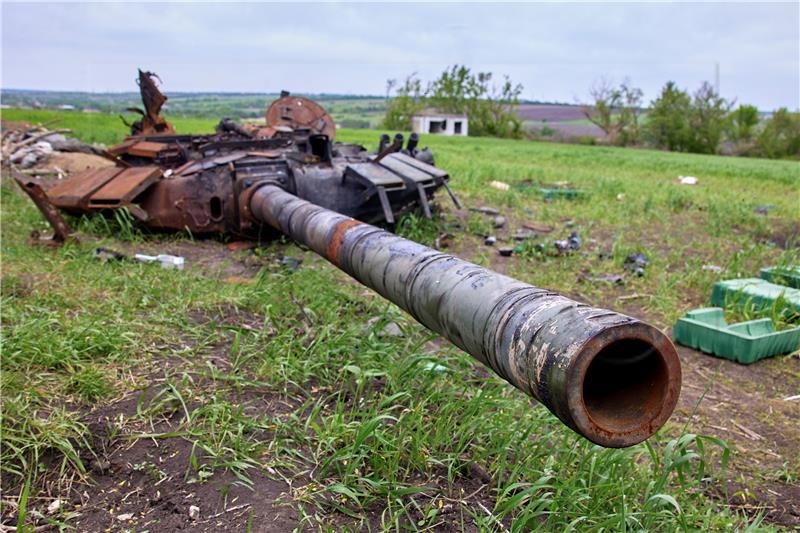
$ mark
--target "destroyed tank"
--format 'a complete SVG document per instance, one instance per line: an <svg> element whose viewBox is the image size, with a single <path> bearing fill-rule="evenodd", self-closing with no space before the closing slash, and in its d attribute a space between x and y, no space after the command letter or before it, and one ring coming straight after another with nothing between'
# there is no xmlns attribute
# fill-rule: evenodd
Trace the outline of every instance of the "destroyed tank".
<svg viewBox="0 0 800 533"><path fill-rule="evenodd" d="M88 170L60 183L46 193L55 207L74 214L125 208L145 227L160 230L188 230L194 234L223 233L241 238L258 238L263 228L261 222L253 218L248 205L249 194L258 183L274 182L289 192L323 207L369 222L395 223L399 214L418 209L427 217L431 217L430 200L437 189L445 187L458 207L458 199L448 187L449 174L434 166L431 150L420 148L418 135L412 133L407 140L399 133L391 141L386 134L379 139L377 151L373 154L360 145L334 143L336 128L330 115L316 102L284 92L266 111L266 127L241 125L227 118L221 121L212 135L175 134L173 126L157 113L168 99L159 92L150 73L139 71L139 83L145 110L136 109L144 117L131 125L132 135L123 142L108 149L107 157L115 162L115 166Z"/></svg>
<svg viewBox="0 0 800 533"><path fill-rule="evenodd" d="M330 115L315 102L285 93L268 108L266 127L248 126L224 119L210 135L181 135L163 132L135 134L106 153L115 166L87 170L45 191L36 180L20 178L21 184L60 233L68 231L57 209L76 214L125 208L147 228L190 231L196 234L222 233L255 239L266 231L278 231L306 246L361 283L398 305L423 325L443 336L520 390L542 403L567 426L594 443L610 447L630 446L648 438L667 421L677 402L682 378L676 349L662 331L637 319L570 300L551 291L532 286L398 236L369 223L394 224L399 213L416 209L431 217L429 203L435 191L444 187L459 208L459 201L448 186L449 175L437 167L429 150L419 149L417 136L382 137L374 153L358 145L334 143L335 127ZM148 100L161 106L166 99L153 96L151 83L140 81L146 110L141 121L133 126L135 132L172 127L148 107Z"/></svg>

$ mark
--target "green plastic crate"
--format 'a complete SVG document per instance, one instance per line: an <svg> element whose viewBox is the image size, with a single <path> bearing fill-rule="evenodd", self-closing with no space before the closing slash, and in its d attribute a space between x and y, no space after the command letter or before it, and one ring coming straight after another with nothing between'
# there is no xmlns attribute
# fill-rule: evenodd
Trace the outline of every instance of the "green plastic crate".
<svg viewBox="0 0 800 533"><path fill-rule="evenodd" d="M800 290L793 288L775 284L759 278L744 278L739 279L720 281L713 285L710 305L722 307L732 304L738 307L751 306L755 309L771 308L779 298L783 298L784 313L788 315L795 313L800 313Z"/></svg>
<svg viewBox="0 0 800 533"><path fill-rule="evenodd" d="M764 268L760 270L760 278L761 278L772 283L783 285L794 288L800 289L800 266L795 267L774 267Z"/></svg>
<svg viewBox="0 0 800 533"><path fill-rule="evenodd" d="M800 348L800 327L776 332L772 320L767 318L727 325L723 309L718 307L697 309L689 312L684 318L679 319L673 328L673 336L679 344L743 364L750 364L761 359L784 353L791 352Z"/></svg>
<svg viewBox="0 0 800 533"><path fill-rule="evenodd" d="M539 192L542 194L544 199L574 199L585 194L584 191L576 189L547 188L546 188L538 188Z"/></svg>

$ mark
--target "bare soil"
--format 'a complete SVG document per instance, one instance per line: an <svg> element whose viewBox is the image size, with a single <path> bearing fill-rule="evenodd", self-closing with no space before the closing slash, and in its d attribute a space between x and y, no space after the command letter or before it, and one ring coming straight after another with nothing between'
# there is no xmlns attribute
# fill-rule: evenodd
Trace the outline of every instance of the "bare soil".
<svg viewBox="0 0 800 533"><path fill-rule="evenodd" d="M247 530L248 524L252 531L261 532L290 531L298 522L297 514L287 498L292 486L284 480L271 479L258 470L251 475L252 489L244 486L230 473L216 474L209 480L200 480L189 467L192 454L203 460L202 453L194 450L191 441L178 437L138 439L131 443L125 438L140 431L113 432L109 430L135 414L138 398L142 393L137 393L89 413L85 420L94 437L94 450L105 450L97 459L86 457L91 469L90 481L75 487L73 505L79 508L79 517L70 523L79 531L141 530L160 531L190 530L206 532ZM153 433L168 433L176 429L181 415L177 413L149 430ZM281 404L273 397L257 406L262 413L278 412ZM198 509L196 515L189 510L193 507Z"/></svg>

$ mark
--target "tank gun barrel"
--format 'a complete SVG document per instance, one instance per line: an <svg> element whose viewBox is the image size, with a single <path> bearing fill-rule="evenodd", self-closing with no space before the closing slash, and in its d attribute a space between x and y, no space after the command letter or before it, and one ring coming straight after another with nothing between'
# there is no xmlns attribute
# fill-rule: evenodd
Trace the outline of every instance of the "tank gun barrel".
<svg viewBox="0 0 800 533"><path fill-rule="evenodd" d="M441 335L491 369L508 382L542 403L565 424L590 441L608 447L626 447L647 439L667 421L677 403L681 380L680 363L674 346L660 330L635 318L579 303L551 291L535 287L305 201L272 184L263 185L253 192L248 205L253 216L315 251L356 280L398 305L423 325Z"/></svg>

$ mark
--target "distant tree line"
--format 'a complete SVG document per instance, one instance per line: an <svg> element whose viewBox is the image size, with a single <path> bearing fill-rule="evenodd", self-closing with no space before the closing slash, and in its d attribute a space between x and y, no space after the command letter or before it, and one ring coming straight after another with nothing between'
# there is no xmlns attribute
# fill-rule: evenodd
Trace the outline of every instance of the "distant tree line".
<svg viewBox="0 0 800 533"><path fill-rule="evenodd" d="M712 154L722 153L747 156L773 158L800 158L800 113L781 108L768 119L763 121L757 108L751 105L741 104L737 106L721 97L710 83L704 83L692 94L680 88L673 81L668 82L646 110L642 106L643 92L626 80L617 87L602 80L590 89L592 104L584 107L586 117L606 133L606 142L618 146L644 145L672 151Z"/></svg>
<svg viewBox="0 0 800 533"><path fill-rule="evenodd" d="M442 113L465 114L469 120L469 135L513 138L521 138L523 133L521 119L517 116L516 109L523 86L513 82L506 76L499 85L493 83L493 74L488 72L472 72L467 66L453 65L442 72L440 76L433 81L425 85L416 74L411 74L400 84L395 80L387 80L387 100L395 89L395 96L389 100L382 126L387 129L410 130L413 115L427 108L433 108Z"/></svg>

